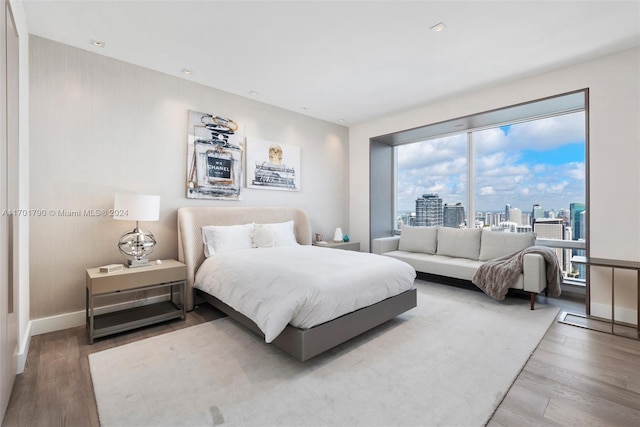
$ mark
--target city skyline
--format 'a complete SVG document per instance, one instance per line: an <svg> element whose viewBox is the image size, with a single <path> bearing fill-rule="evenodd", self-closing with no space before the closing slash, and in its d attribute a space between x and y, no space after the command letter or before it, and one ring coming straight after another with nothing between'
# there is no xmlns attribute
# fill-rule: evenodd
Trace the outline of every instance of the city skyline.
<svg viewBox="0 0 640 427"><path fill-rule="evenodd" d="M575 202L571 202L568 207L564 207L556 209L546 209L538 203L534 203L530 209L522 209L516 206L512 206L508 203L501 209L482 211L476 210L473 217L475 219L479 218L478 214L487 214L498 215L502 217L502 221L511 221L515 218L507 219L506 210L516 211L523 216L517 221L513 221L521 225L531 225L532 219L536 218L535 213L536 209L540 209L541 214L540 219L550 219L564 218L573 226L575 222L580 226L580 221L576 215L585 210L585 203ZM444 223L447 209L463 210L465 216L467 212L466 206L462 203L448 203L441 198L437 193L431 193L422 195L416 199L414 209L408 210L398 210L395 214L399 217L405 217L409 216L420 225L425 225L421 222L431 222L440 220ZM427 214L423 217L420 211L424 210L419 207L425 206ZM436 204L428 202L430 200L437 200ZM437 209L440 210L439 214L432 213ZM528 219L526 222L524 218Z"/></svg>
<svg viewBox="0 0 640 427"><path fill-rule="evenodd" d="M524 211L529 211L535 203L547 210L569 209L570 203L585 203L585 118L584 111L473 132L475 175L475 211L500 212L507 203ZM455 135L398 147L398 166L397 205L398 211L410 211L414 209L416 199L423 194L438 193L445 203L467 205L467 133Z"/></svg>

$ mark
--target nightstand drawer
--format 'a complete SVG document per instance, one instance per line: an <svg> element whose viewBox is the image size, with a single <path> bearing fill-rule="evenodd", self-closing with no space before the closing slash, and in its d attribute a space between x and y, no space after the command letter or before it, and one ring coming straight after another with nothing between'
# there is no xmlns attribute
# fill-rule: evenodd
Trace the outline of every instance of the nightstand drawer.
<svg viewBox="0 0 640 427"><path fill-rule="evenodd" d="M186 266L174 260L163 260L161 265L153 263L149 266L130 268L125 267L124 269L117 272L107 273L100 272L98 268L87 269L86 273L87 285L92 295L115 292L157 284L186 280Z"/></svg>

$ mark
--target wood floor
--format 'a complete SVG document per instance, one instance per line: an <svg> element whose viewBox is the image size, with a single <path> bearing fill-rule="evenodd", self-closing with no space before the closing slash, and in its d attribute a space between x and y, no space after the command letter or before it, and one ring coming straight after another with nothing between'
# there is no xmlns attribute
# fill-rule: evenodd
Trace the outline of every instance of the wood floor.
<svg viewBox="0 0 640 427"><path fill-rule="evenodd" d="M640 341L610 335L554 322L489 422L489 426L526 426L530 425L567 426L640 426ZM25 372L17 377L2 426L98 426L99 424L89 369L88 354L218 318L223 315L206 304L187 314L187 321L173 321L108 338L98 339L94 345L89 345L84 326L32 337ZM580 305L566 301L541 298L543 302L562 305L580 311Z"/></svg>

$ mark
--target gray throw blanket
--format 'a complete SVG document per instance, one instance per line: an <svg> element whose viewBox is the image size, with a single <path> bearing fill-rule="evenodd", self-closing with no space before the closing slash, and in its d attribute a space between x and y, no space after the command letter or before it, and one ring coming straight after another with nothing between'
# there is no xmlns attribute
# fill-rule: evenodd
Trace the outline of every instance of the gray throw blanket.
<svg viewBox="0 0 640 427"><path fill-rule="evenodd" d="M488 261L479 267L472 277L472 282L481 289L488 295L498 300L503 300L509 288L516 283L519 276L523 270L523 263L524 255L530 253L541 254L545 260L547 287L550 296L559 296L561 292L560 286L561 286L563 279L562 273L554 250L547 247L536 246L532 246L517 253Z"/></svg>

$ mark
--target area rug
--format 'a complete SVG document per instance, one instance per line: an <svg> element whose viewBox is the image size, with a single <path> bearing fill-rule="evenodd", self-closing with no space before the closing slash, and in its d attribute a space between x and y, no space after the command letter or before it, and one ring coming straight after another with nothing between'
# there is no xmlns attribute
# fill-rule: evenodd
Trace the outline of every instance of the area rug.
<svg viewBox="0 0 640 427"><path fill-rule="evenodd" d="M527 300L510 298L499 303L482 293L418 280L418 307L375 329L306 362L299 362L227 318L221 319L92 354L89 359L100 421L103 426L210 426L215 425L270 426L481 426L487 422L558 313L559 308L540 304L530 312Z"/></svg>

